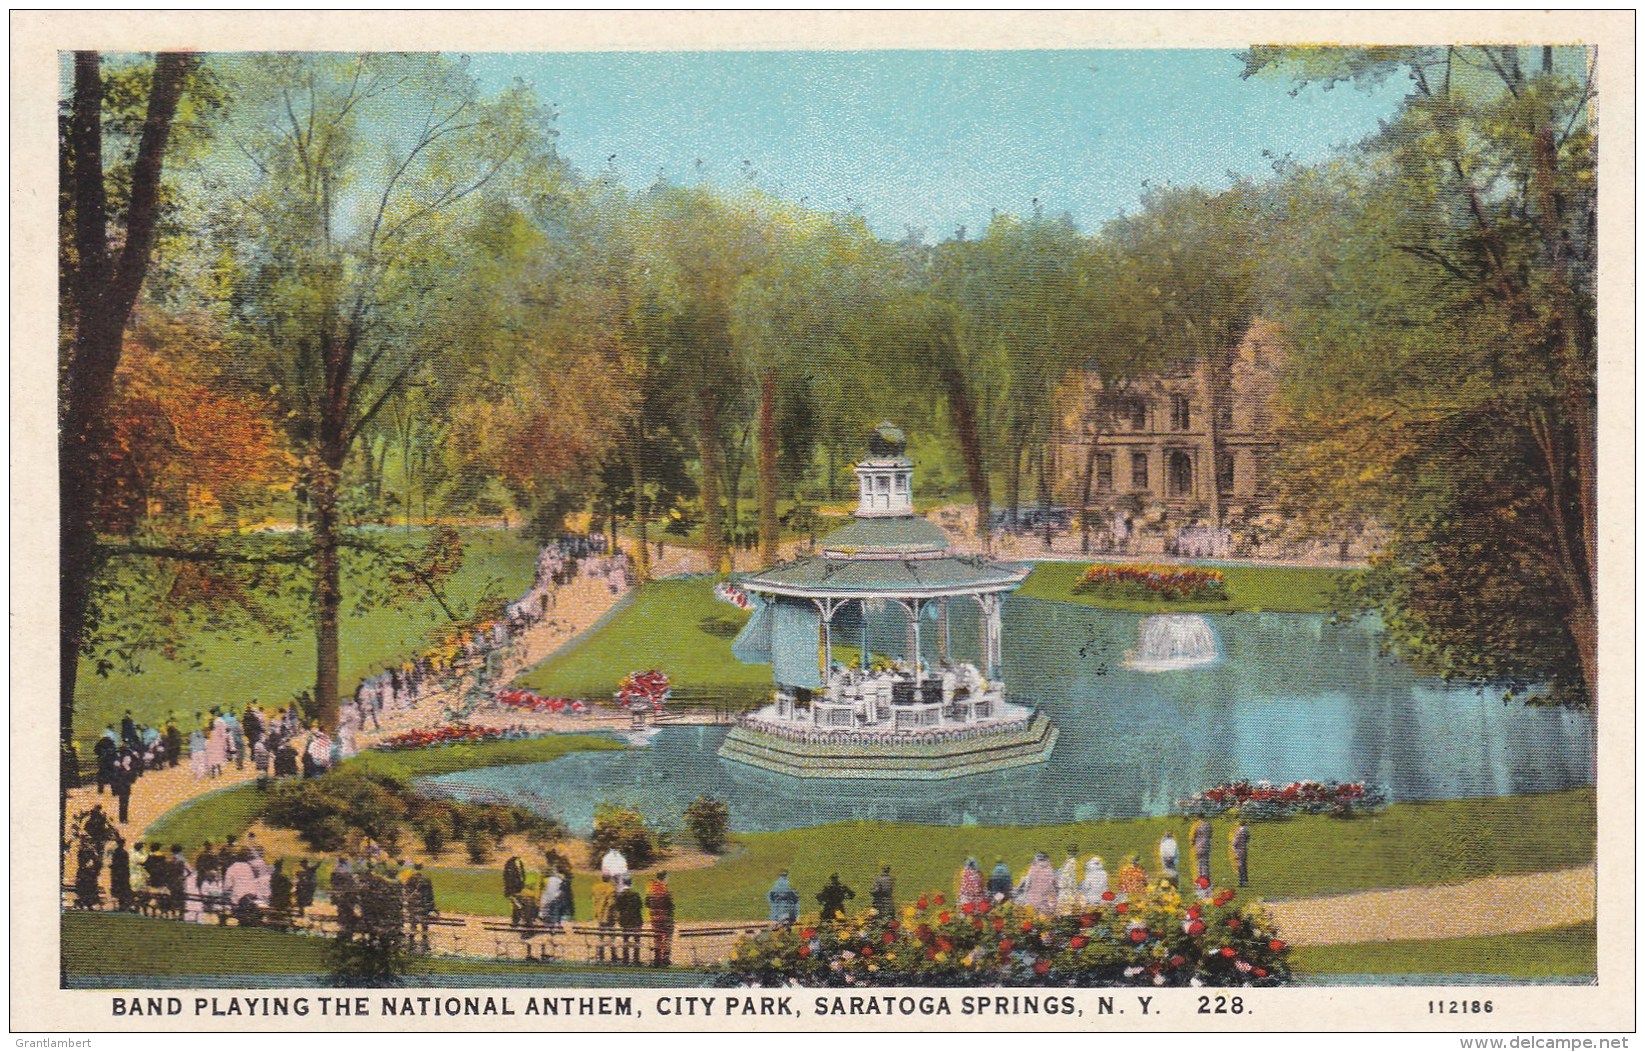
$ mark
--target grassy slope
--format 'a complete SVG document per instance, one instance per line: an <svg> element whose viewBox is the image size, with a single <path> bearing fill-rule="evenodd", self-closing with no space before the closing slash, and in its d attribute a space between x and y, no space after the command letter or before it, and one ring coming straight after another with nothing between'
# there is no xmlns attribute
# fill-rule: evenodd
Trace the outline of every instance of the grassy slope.
<svg viewBox="0 0 1645 1052"><path fill-rule="evenodd" d="M1174 611L1197 612L1269 611L1274 612L1312 612L1330 609L1330 594L1347 571L1325 568L1249 566L1220 566L1231 598L1223 602L1185 602L1112 600L1076 593L1073 588L1090 563L1047 562L1038 564L1016 595L1027 598L1079 603L1098 607L1145 612Z"/></svg>
<svg viewBox="0 0 1645 1052"><path fill-rule="evenodd" d="M500 766L551 761L572 751L627 748L625 744L613 738L588 735L553 735L538 738L440 747L399 752L366 751L346 762L341 768L408 779L488 766ZM153 838L192 847L208 839L219 841L229 834L240 835L261 813L265 795L252 782L188 801L167 813L148 830Z"/></svg>
<svg viewBox="0 0 1645 1052"><path fill-rule="evenodd" d="M519 684L546 694L590 698L609 698L624 675L639 668L656 667L668 673L680 701L727 701L739 703L762 699L771 686L770 666L739 663L731 654L730 644L750 615L713 597L714 580L703 578L658 580L642 587L631 601L597 631L564 649L520 677Z"/></svg>
<svg viewBox="0 0 1645 1052"><path fill-rule="evenodd" d="M1595 834L1593 794L1590 789L1530 796L1397 805L1376 816L1348 821L1314 816L1252 826L1250 894L1270 899L1296 898L1569 867L1592 859ZM812 897L834 870L863 897L879 862L892 864L901 895L951 887L966 855L975 855L987 870L1002 855L1019 876L1035 850L1046 850L1059 864L1067 844L1078 843L1082 854L1100 852L1112 873L1125 853L1136 852L1149 867L1158 867L1154 847L1165 828L1173 829L1186 857L1188 822L1181 817L1028 827L959 827L860 822L737 837L738 849L711 869L681 872L670 877L682 918L744 918L764 915L764 894L778 870L788 868L806 908L816 908ZM1226 847L1229 822L1214 821L1213 879L1231 884Z"/></svg>
<svg viewBox="0 0 1645 1052"><path fill-rule="evenodd" d="M187 660L168 660L152 654L143 659L141 672L116 671L105 677L97 675L93 663L83 661L78 686L77 738L92 739L100 728L131 708L139 721L158 726L172 710L186 719L196 711L222 704L241 706L255 698L267 703L287 704L299 690L312 689L315 657L312 630L294 609L299 628L288 637L269 632L216 630L207 632L192 641ZM416 653L434 628L446 619L432 599L358 611L347 601L347 584L340 646L341 678L345 691L392 660ZM487 590L511 600L529 588L534 570L535 548L529 543L501 530L469 529L463 533L467 548L463 569L446 587L459 609L466 608ZM289 601L306 608L307 598L299 595Z"/></svg>
<svg viewBox="0 0 1645 1052"><path fill-rule="evenodd" d="M1591 789L1528 796L1395 805L1380 815L1348 821L1314 816L1253 825L1250 894L1269 899L1309 897L1400 886L1433 884L1496 874L1533 872L1579 865L1593 858L1594 808ZM1067 843L1102 854L1113 872L1128 851L1155 867L1154 847L1165 828L1173 829L1186 857L1188 821L1178 817L1057 825L1010 827L931 826L878 822L848 822L784 832L736 836L734 847L712 868L674 872L669 879L683 920L760 918L766 914L764 894L778 870L789 869L806 909L830 873L835 871L864 898L879 863L892 864L900 896L950 887L966 855L975 855L987 870L1002 855L1019 875L1035 850L1046 850L1059 862ZM432 871L442 909L497 915L509 910L500 893L500 861L490 868ZM1213 877L1220 884L1232 883L1225 845L1230 824L1214 821ZM575 894L580 914L588 908L587 886L580 879Z"/></svg>
<svg viewBox="0 0 1645 1052"><path fill-rule="evenodd" d="M1296 950L1292 964L1301 975L1361 974L1384 975L1406 974L1425 975L1467 974L1524 977L1562 977L1593 976L1596 972L1596 925L1589 923L1529 933L1436 940L1415 940L1303 948Z"/></svg>

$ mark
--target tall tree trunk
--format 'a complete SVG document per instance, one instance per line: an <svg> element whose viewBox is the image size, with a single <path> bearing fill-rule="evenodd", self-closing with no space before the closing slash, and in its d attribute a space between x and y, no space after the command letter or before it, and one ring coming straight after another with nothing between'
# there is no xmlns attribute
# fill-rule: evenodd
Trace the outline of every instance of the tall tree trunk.
<svg viewBox="0 0 1645 1052"><path fill-rule="evenodd" d="M340 671L339 648L341 593L341 562L339 545L342 527L339 512L342 485L350 447L348 419L356 341L352 325L342 335L333 330L330 323L323 326L320 335L323 383L319 406L317 463L311 485L316 653L315 690L314 699L319 725L329 733L336 733L340 715Z"/></svg>
<svg viewBox="0 0 1645 1052"><path fill-rule="evenodd" d="M729 573L731 569L729 556L725 543L722 499L723 469L718 413L717 396L705 391L702 396L702 408L698 415L698 442L702 473L700 499L703 515L703 535L705 554L712 572Z"/></svg>
<svg viewBox="0 0 1645 1052"><path fill-rule="evenodd" d="M1048 439L1046 445L1039 451L1039 498L1043 520L1043 542L1046 549L1051 549L1053 542L1053 525L1050 510L1052 506L1052 494L1051 475L1054 470L1052 439Z"/></svg>
<svg viewBox="0 0 1645 1052"><path fill-rule="evenodd" d="M762 564L769 566L777 561L779 530L777 511L778 479L778 445L775 414L775 369L767 368L762 375L757 438L759 497L759 556Z"/></svg>
<svg viewBox="0 0 1645 1052"><path fill-rule="evenodd" d="M640 419L637 418L631 430L629 461L630 459L634 526L636 541L636 555L635 562L637 578L641 583L650 580L651 566L648 544L649 501L645 489L643 463L644 441Z"/></svg>
<svg viewBox="0 0 1645 1052"><path fill-rule="evenodd" d="M991 496L985 457L977 423L975 407L962 374L950 358L938 369L946 394L976 511L976 535L986 550L990 545Z"/></svg>
<svg viewBox="0 0 1645 1052"><path fill-rule="evenodd" d="M1017 528L1019 521L1020 495L1023 457L1027 454L1020 443L1014 440L1007 471L1007 496L1008 520L1011 528Z"/></svg>
<svg viewBox="0 0 1645 1052"><path fill-rule="evenodd" d="M103 174L101 123L104 92L98 52L76 52L74 64L74 86L64 164L66 202L73 208L75 261L67 278L74 330L63 372L59 413L60 532L60 734L63 744L72 745L79 656L84 643L91 588L99 570L96 531L103 490L102 460L110 440L108 408L126 326L146 275L158 216L163 161L176 108L194 58L167 52L156 57L147 110L130 181L124 240L116 259L108 240L107 192ZM60 787L60 806L66 806L66 785Z"/></svg>

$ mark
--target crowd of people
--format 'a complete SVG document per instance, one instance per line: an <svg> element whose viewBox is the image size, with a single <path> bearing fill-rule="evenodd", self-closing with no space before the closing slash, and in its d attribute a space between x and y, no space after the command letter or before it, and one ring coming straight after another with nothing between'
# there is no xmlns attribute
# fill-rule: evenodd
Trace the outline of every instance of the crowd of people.
<svg viewBox="0 0 1645 1052"><path fill-rule="evenodd" d="M161 842L138 842L131 848L98 804L76 818L72 835L75 861L72 888L76 907L92 909L105 905L103 872L107 871L108 902L117 910L198 923L225 923L231 916L239 925L289 927L313 905L318 883L318 865L306 859L289 868L284 858L269 865L254 833L229 837L219 846L207 840L191 859L181 844L166 846Z"/></svg>
<svg viewBox="0 0 1645 1052"><path fill-rule="evenodd" d="M1068 845L1065 861L1055 867L1046 852L1037 852L1019 877L1000 856L986 875L975 857L967 858L955 878L956 902L962 907L1009 901L1025 905L1047 915L1070 914L1143 894L1154 880L1179 887L1181 854L1174 834L1166 831L1156 846L1159 866L1152 878L1136 854L1126 854L1111 877L1104 859L1095 853L1081 862L1077 845ZM1198 897L1210 898L1212 841L1211 823L1202 819L1192 825L1189 836L1194 871L1193 886ZM803 901L786 870L780 873L766 894L770 922L781 926L797 923ZM844 918L857 893L834 872L815 896L819 917L826 922ZM1229 833L1229 860L1240 886L1248 885L1249 827L1238 821ZM870 887L871 906L879 916L894 916L896 907L895 884L890 866L883 866Z"/></svg>
<svg viewBox="0 0 1645 1052"><path fill-rule="evenodd" d="M665 871L660 870L645 881L642 895L639 876L630 872L625 855L613 848L602 857L599 874L591 889L595 961L636 966L648 962L660 968L671 964L674 932L674 902ZM503 892L512 904L511 923L527 941L526 956L531 956L529 941L539 930L557 934L576 919L571 866L559 855L550 853L540 874L531 874L518 856L509 859L503 870Z"/></svg>

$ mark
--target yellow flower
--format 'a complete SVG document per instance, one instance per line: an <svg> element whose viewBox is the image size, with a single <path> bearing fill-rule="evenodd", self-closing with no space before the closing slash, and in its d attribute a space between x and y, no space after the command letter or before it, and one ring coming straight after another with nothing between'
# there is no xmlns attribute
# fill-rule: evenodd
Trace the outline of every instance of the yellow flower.
<svg viewBox="0 0 1645 1052"><path fill-rule="evenodd" d="M939 951L933 959L937 962L944 962L949 958L946 952Z"/></svg>

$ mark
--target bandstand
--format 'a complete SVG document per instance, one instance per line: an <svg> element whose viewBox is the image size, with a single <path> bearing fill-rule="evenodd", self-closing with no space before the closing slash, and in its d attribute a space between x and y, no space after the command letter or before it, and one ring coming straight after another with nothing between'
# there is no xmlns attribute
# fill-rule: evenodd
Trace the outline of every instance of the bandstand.
<svg viewBox="0 0 1645 1052"><path fill-rule="evenodd" d="M853 522L822 540L818 553L753 574L737 583L758 601L757 611L732 648L741 660L771 663L776 687L771 703L747 715L727 737L720 755L753 766L800 776L847 778L944 778L1040 762L1049 757L1056 731L1042 713L1008 701L1001 677L1001 600L1021 584L1028 570L953 552L944 531L913 512L911 464L902 433L887 423L872 434L867 455L855 466L860 498Z"/></svg>

